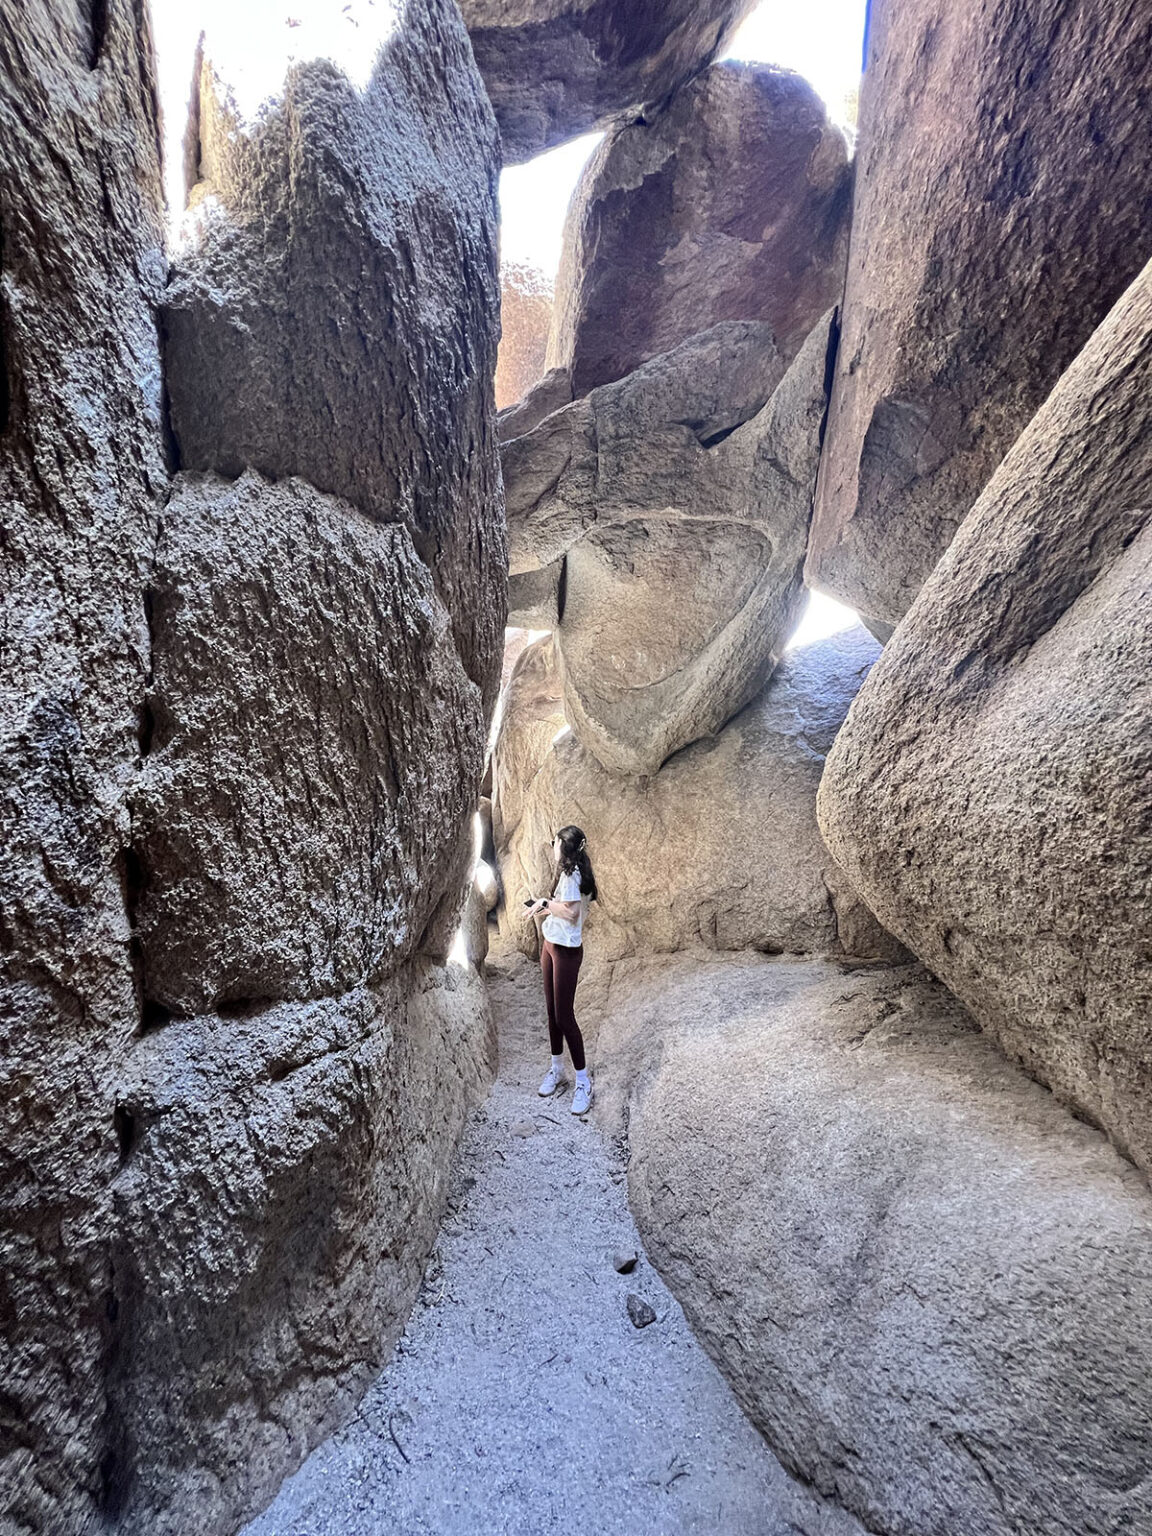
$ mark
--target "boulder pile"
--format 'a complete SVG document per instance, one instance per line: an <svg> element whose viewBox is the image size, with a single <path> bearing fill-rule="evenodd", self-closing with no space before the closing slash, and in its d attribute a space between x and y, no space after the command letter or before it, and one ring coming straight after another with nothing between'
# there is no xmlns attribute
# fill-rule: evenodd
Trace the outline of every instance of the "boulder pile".
<svg viewBox="0 0 1152 1536"><path fill-rule="evenodd" d="M807 86L782 72L714 64L641 118L608 132L570 208L545 378L500 418L514 617L547 633L519 652L493 754L493 824L504 942L536 952L519 901L549 888L551 835L567 821L585 829L601 890L586 927L584 999L604 1120L631 1145L630 1194L648 1248L753 1419L793 1472L883 1536L1079 1536L1152 1528L1143 1452L1152 1423L1144 1317L1152 1268L1152 1057L1152 627L1152 207L1144 168L1152 155L1152 19L1143 8L1033 6L1029 19L895 0L872 9L854 172ZM865 625L789 648L809 586L853 602Z"/></svg>
<svg viewBox="0 0 1152 1536"><path fill-rule="evenodd" d="M358 61L293 41L270 94L248 101L210 31L194 62L180 233L165 228L151 21L139 0L66 7L30 0L0 18L0 1117L4 1372L0 1406L0 1524L70 1536L227 1536L344 1416L392 1349L438 1229L456 1140L496 1056L482 970L495 915L504 947L537 948L521 902L549 889L551 837L567 821L584 827L599 880L581 992L603 1122L630 1153L629 1190L648 1247L748 1413L789 1468L876 1536L1132 1536L1152 1530L1152 1277L1152 115L1152 12L1147 5L873 0L855 151L804 80L779 67L717 62L752 0L400 0L356 15ZM572 200L554 303L535 279L497 416L499 168L596 128L606 131ZM862 620L807 644L796 631L812 588L851 602Z"/></svg>

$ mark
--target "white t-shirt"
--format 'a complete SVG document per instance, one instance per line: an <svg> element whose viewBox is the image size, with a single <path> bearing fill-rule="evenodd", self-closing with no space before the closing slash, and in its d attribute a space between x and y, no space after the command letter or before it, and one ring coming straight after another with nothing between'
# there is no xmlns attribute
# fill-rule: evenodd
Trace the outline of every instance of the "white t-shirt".
<svg viewBox="0 0 1152 1536"><path fill-rule="evenodd" d="M553 894L555 900L567 902L578 902L579 906L575 922L550 913L545 916L542 925L543 937L555 944L570 947L579 947L582 942L582 927L589 899L581 894L581 879L578 869L568 873L562 873Z"/></svg>

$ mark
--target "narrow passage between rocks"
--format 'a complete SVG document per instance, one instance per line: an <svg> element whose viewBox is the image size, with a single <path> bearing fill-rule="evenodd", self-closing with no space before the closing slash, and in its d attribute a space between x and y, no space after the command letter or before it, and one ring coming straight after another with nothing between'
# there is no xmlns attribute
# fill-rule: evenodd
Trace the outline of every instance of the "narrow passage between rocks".
<svg viewBox="0 0 1152 1536"><path fill-rule="evenodd" d="M490 1097L471 1119L458 1160L446 1220L418 1301L396 1352L348 1425L318 1447L244 1536L384 1536L384 1532L532 1536L563 1530L650 1536L703 1532L720 1536L854 1536L862 1528L791 1479L772 1455L691 1333L679 1307L645 1258L627 1205L621 1154L597 1132L595 1108L587 1121L570 1115L568 1093L543 1101L535 1092L548 1060L538 971L517 958L490 967L488 981L499 1034L501 1067ZM629 1293L649 1303L657 1320L639 1330L628 1317ZM632 1274L617 1273L613 1255L631 1251L641 1255Z"/></svg>

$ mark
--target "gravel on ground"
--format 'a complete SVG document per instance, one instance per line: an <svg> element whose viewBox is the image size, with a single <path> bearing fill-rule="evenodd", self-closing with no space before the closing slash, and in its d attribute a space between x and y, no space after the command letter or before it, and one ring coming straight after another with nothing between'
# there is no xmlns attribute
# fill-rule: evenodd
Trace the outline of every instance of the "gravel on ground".
<svg viewBox="0 0 1152 1536"><path fill-rule="evenodd" d="M347 1425L317 1448L242 1536L538 1536L574 1529L601 1536L859 1536L856 1522L791 1479L750 1424L643 1252L626 1200L624 1148L607 1143L596 1128L596 1110L583 1119L570 1114L570 1085L548 1101L535 1094L549 1063L539 973L531 964L512 956L489 966L488 980L500 1038L499 1080L465 1132L441 1237L427 1267L423 1289L396 1352ZM654 1323L638 1328L629 1317L628 1294L639 1296L657 1315ZM630 1273L618 1273L614 1260L634 1251L640 1258Z"/></svg>

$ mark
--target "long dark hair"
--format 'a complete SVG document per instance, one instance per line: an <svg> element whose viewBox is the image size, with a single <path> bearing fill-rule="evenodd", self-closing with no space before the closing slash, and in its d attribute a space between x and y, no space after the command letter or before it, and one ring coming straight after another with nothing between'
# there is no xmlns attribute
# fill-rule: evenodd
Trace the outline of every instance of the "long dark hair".
<svg viewBox="0 0 1152 1536"><path fill-rule="evenodd" d="M587 852L585 835L579 827L571 825L561 828L556 835L561 843L557 876L579 871L581 885L581 895L593 900L597 899L598 891L590 860Z"/></svg>

